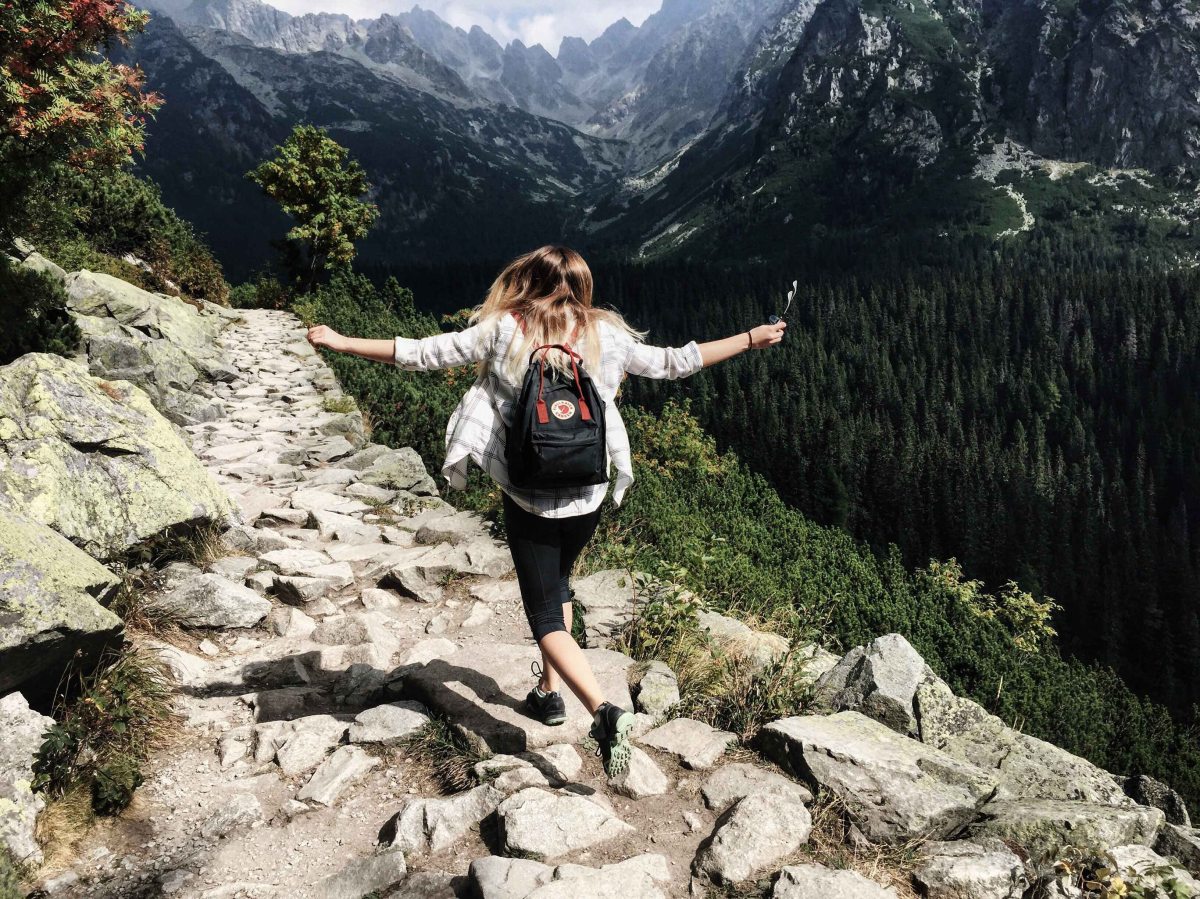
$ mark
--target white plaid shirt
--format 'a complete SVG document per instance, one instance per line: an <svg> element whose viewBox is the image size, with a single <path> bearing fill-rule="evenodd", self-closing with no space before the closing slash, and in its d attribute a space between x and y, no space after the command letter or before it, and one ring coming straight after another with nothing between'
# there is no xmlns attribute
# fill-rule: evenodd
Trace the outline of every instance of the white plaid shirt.
<svg viewBox="0 0 1200 899"><path fill-rule="evenodd" d="M505 454L506 429L520 386L504 372L504 362L518 328L516 319L508 313L485 329L482 325L418 339L395 337L394 364L406 370L427 370L456 367L487 360L487 371L471 386L451 416L446 430L446 455L442 472L453 489L465 488L469 459L486 471L517 504L533 514L554 518L582 515L601 505L609 484L569 488L525 489L512 486L508 481ZM588 372L605 403L608 464L616 469L613 499L618 506L634 479L627 432L615 403L616 393L625 373L654 378L681 378L695 373L704 366L695 340L680 348L655 347L638 342L625 333L601 321L600 340L602 355L599 372Z"/></svg>

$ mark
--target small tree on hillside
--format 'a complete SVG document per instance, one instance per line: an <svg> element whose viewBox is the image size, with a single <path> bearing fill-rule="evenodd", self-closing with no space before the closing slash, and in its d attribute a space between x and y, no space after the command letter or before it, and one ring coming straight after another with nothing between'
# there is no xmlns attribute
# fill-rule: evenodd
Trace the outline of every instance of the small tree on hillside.
<svg viewBox="0 0 1200 899"><path fill-rule="evenodd" d="M330 138L324 130L310 125L298 125L272 157L247 174L297 222L287 233L286 262L301 290L307 292L315 286L321 265L330 270L349 265L356 253L354 243L366 234L378 216L377 206L361 199L371 189L362 167L349 157L349 151Z"/></svg>
<svg viewBox="0 0 1200 899"><path fill-rule="evenodd" d="M145 91L141 69L111 62L100 53L115 43L127 43L132 34L142 31L149 17L124 0L19 0L0 3L0 233L8 229L22 205L22 194L32 190L39 176L56 163L66 162L80 168L126 161L142 147L145 121L162 103L157 94Z"/></svg>

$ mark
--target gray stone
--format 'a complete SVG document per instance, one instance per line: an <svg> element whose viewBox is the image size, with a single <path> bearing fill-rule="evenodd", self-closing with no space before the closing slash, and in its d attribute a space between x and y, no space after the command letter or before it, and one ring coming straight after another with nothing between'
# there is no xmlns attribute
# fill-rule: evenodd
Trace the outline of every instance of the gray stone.
<svg viewBox="0 0 1200 899"><path fill-rule="evenodd" d="M324 899L361 899L368 894L381 893L405 879L407 870L404 853L397 850L388 850L364 859L356 859L337 872L322 879L317 885L317 894Z"/></svg>
<svg viewBox="0 0 1200 899"><path fill-rule="evenodd" d="M23 267L48 275L60 284L64 284L67 277L66 271L56 264L37 252L31 252L22 262Z"/></svg>
<svg viewBox="0 0 1200 899"><path fill-rule="evenodd" d="M850 816L868 840L879 842L903 842L918 836L941 839L957 834L995 793L995 775L897 733L858 712L846 711L827 716L798 716L769 723L759 735L765 754L806 782L820 784L842 800Z"/></svg>
<svg viewBox="0 0 1200 899"><path fill-rule="evenodd" d="M438 603L443 597L444 591L438 584L430 581L416 565L407 563L390 569L378 583L383 587L393 587L405 595L423 603Z"/></svg>
<svg viewBox="0 0 1200 899"><path fill-rule="evenodd" d="M1200 876L1200 830L1167 823L1161 829L1153 848L1162 855L1177 858L1193 875Z"/></svg>
<svg viewBox="0 0 1200 899"><path fill-rule="evenodd" d="M629 763L625 770L609 781L610 787L616 792L636 800L664 794L670 788L670 780L647 754L638 747L633 747Z"/></svg>
<svg viewBox="0 0 1200 899"><path fill-rule="evenodd" d="M211 572L234 582L241 582L254 570L257 564L257 559L247 556L230 555L215 560L208 566Z"/></svg>
<svg viewBox="0 0 1200 899"><path fill-rule="evenodd" d="M490 607L484 603L480 602L475 602L472 606L468 614L460 624L461 629L472 630L481 627L491 621L494 617L494 613Z"/></svg>
<svg viewBox="0 0 1200 899"><path fill-rule="evenodd" d="M308 576L311 570L330 563L330 558L324 553L316 550L293 548L288 548L270 551L259 557L262 562L273 570L283 575L293 575Z"/></svg>
<svg viewBox="0 0 1200 899"><path fill-rule="evenodd" d="M487 579L470 585L469 592L472 597L491 606L500 603L519 603L521 599L519 584L514 580Z"/></svg>
<svg viewBox="0 0 1200 899"><path fill-rule="evenodd" d="M446 798L424 798L409 800L385 826L383 843L410 853L436 852L457 842L474 826L497 809L503 799L503 794L491 786L484 784L469 791Z"/></svg>
<svg viewBox="0 0 1200 899"><path fill-rule="evenodd" d="M123 621L97 601L108 601L120 583L112 573L48 526L0 508L0 693L25 684L48 693L77 652L85 658L97 658L105 648L118 642L123 631Z"/></svg>
<svg viewBox="0 0 1200 899"><path fill-rule="evenodd" d="M385 448L383 452L378 453L367 467L361 469L360 482L388 489L406 490L419 494L436 495L436 485L426 471L424 463L419 454L412 447L405 447L397 450ZM341 461L344 467L354 467L360 454Z"/></svg>
<svg viewBox="0 0 1200 899"><path fill-rule="evenodd" d="M284 727L274 731L271 738L278 746L274 757L282 772L289 777L311 770L321 763L340 742L347 730L346 723L327 714L303 717L284 723Z"/></svg>
<svg viewBox="0 0 1200 899"><path fill-rule="evenodd" d="M1124 874L1127 882L1136 880L1140 885L1161 888L1166 881L1173 880L1190 892L1193 897L1200 896L1200 882L1185 869L1171 862L1146 846L1139 843L1109 848L1109 852L1116 864L1119 871Z"/></svg>
<svg viewBox="0 0 1200 899"><path fill-rule="evenodd" d="M349 515L369 511L371 507L356 498L345 496L328 490L317 488L296 489L291 495L290 501L293 507L311 512L331 512Z"/></svg>
<svg viewBox="0 0 1200 899"><path fill-rule="evenodd" d="M266 628L276 635L293 638L304 638L310 635L316 626L316 622L306 614L298 609L290 607L275 607L268 615L266 621Z"/></svg>
<svg viewBox="0 0 1200 899"><path fill-rule="evenodd" d="M333 582L325 578L294 575L271 574L271 588L277 597L283 602L295 605L305 605L328 596L335 589Z"/></svg>
<svg viewBox="0 0 1200 899"><path fill-rule="evenodd" d="M772 892L772 899L898 899L894 888L882 886L851 870L836 870L814 864L800 864L783 868Z"/></svg>
<svg viewBox="0 0 1200 899"><path fill-rule="evenodd" d="M679 703L680 697L676 675L664 662L656 660L651 662L636 686L634 698L638 710L652 715L661 716Z"/></svg>
<svg viewBox="0 0 1200 899"><path fill-rule="evenodd" d="M353 455L340 461L340 466L351 470L360 472L370 467L375 461L392 453L392 449L380 444L368 444Z"/></svg>
<svg viewBox="0 0 1200 899"><path fill-rule="evenodd" d="M412 646L404 658L404 665L424 665L436 659L443 659L452 656L459 651L459 646L451 640L439 637L419 641Z"/></svg>
<svg viewBox="0 0 1200 899"><path fill-rule="evenodd" d="M449 656L434 659L404 678L405 696L423 703L452 722L460 732L495 752L515 753L563 742L579 742L591 727L591 716L568 690L564 695L568 720L560 726L548 727L530 717L522 708L522 702L530 687L529 664L536 658L536 646L489 643L465 647ZM627 708L631 705L626 674L633 660L618 653L605 650L586 650L585 654L604 695L614 704Z"/></svg>
<svg viewBox="0 0 1200 899"><path fill-rule="evenodd" d="M754 630L739 620L712 611L700 611L697 615L697 621L701 630L706 631L723 652L730 656L745 659L754 670L763 670L788 652L790 645L787 639L777 634Z"/></svg>
<svg viewBox="0 0 1200 899"><path fill-rule="evenodd" d="M743 798L755 793L768 793L790 796L794 801L804 804L811 802L813 797L808 789L782 775L768 769L745 763L734 763L719 767L705 781L701 789L707 807L719 814Z"/></svg>
<svg viewBox="0 0 1200 899"><path fill-rule="evenodd" d="M1163 810L1166 822L1184 827L1191 827L1191 819L1185 802L1180 794L1166 784L1146 775L1127 777L1113 776L1126 794L1139 804L1153 806Z"/></svg>
<svg viewBox="0 0 1200 899"><path fill-rule="evenodd" d="M361 712L349 727L349 739L351 743L376 743L393 746L398 745L429 723L428 709L419 703L402 701L378 706Z"/></svg>
<svg viewBox="0 0 1200 899"><path fill-rule="evenodd" d="M213 573L202 573L165 594L153 597L146 604L151 611L183 626L224 628L239 627L253 627L271 611L271 603L252 590Z"/></svg>
<svg viewBox="0 0 1200 899"><path fill-rule="evenodd" d="M633 831L632 827L598 804L579 795L551 793L539 788L528 788L509 797L499 804L498 811L504 845L507 853L542 859L560 856L568 852L593 846Z"/></svg>
<svg viewBox="0 0 1200 899"><path fill-rule="evenodd" d="M401 602L397 596L390 591L378 588L367 588L360 593L360 602L367 609L372 611L395 610L401 607Z"/></svg>
<svg viewBox="0 0 1200 899"><path fill-rule="evenodd" d="M54 720L31 709L21 694L14 692L0 698L0 731L4 736L0 743L0 847L5 847L15 860L37 866L42 860L42 851L34 836L36 819L45 805L43 797L32 792L32 770L35 754L41 747L46 731L55 724Z"/></svg>
<svg viewBox="0 0 1200 899"><path fill-rule="evenodd" d="M767 870L807 841L812 828L811 817L806 807L790 794L754 793L741 800L720 819L709 841L698 851L693 864L694 871L718 883L738 883Z"/></svg>
<svg viewBox="0 0 1200 899"><path fill-rule="evenodd" d="M477 779L490 782L503 793L508 794L530 786L560 787L564 785L577 776L582 768L582 760L574 747L566 744L558 744L516 755L500 754L494 755L476 764L473 770Z"/></svg>
<svg viewBox="0 0 1200 899"><path fill-rule="evenodd" d="M529 859L488 856L473 860L470 864L468 875L474 895L481 899L525 899L539 887L552 882L554 870L551 866Z"/></svg>
<svg viewBox="0 0 1200 899"><path fill-rule="evenodd" d="M416 543L424 545L432 545L440 543L458 544L467 543L487 534L487 529L482 519L476 514L471 512L457 512L430 520L418 529L415 536Z"/></svg>
<svg viewBox="0 0 1200 899"><path fill-rule="evenodd" d="M379 759L369 754L356 745L342 746L321 764L296 798L303 800L310 800L326 806L332 806L344 790L353 782L380 763Z"/></svg>
<svg viewBox="0 0 1200 899"><path fill-rule="evenodd" d="M927 842L920 847L918 863L913 872L913 880L927 899L1022 899L1029 885L1022 859L999 839Z"/></svg>
<svg viewBox="0 0 1200 899"><path fill-rule="evenodd" d="M367 611L328 618L317 625L310 637L314 642L332 645L349 645L365 643L375 644L384 654L390 656L395 650L398 644L398 639L389 628L389 619L377 613Z"/></svg>
<svg viewBox="0 0 1200 899"><path fill-rule="evenodd" d="M0 368L0 492L11 511L51 527L97 559L108 559L169 528L223 520L233 512L232 504L172 425L153 407L145 393L126 382L106 382L90 376L79 363L51 354L30 353Z"/></svg>
<svg viewBox="0 0 1200 899"><path fill-rule="evenodd" d="M836 665L817 680L814 692L814 706L831 711L853 710L879 721L899 733L911 736L917 735L917 724L914 712L914 696L920 682L936 676L922 658L903 636L894 633L881 636L865 646L856 647L846 654Z"/></svg>
<svg viewBox="0 0 1200 899"><path fill-rule="evenodd" d="M207 839L217 839L225 836L237 828L254 824L263 820L263 813L260 802L254 795L246 793L233 796L210 816L200 828L200 835Z"/></svg>
<svg viewBox="0 0 1200 899"><path fill-rule="evenodd" d="M596 869L574 864L563 864L554 868L551 881L528 893L529 899L578 899L583 896L593 899L665 899L665 894L658 884L670 882L671 876L665 857L654 854L644 854Z"/></svg>
<svg viewBox="0 0 1200 899"><path fill-rule="evenodd" d="M1027 800L992 802L983 807L981 819L971 826L971 835L999 837L1022 846L1035 863L1053 860L1062 848L1069 845L1102 848L1136 843L1148 846L1153 845L1164 818L1162 811L1155 808L1134 805L1122 807L1075 801L1033 799Z"/></svg>
<svg viewBox="0 0 1200 899"><path fill-rule="evenodd" d="M625 570L605 570L571 581L575 593L574 600L582 615L587 645L595 647L607 647L617 632L632 616L638 596L636 582L633 575Z"/></svg>
<svg viewBox="0 0 1200 899"><path fill-rule="evenodd" d="M383 533L378 526L363 523L360 519L339 513L318 510L310 513L320 534L325 538L353 544L361 544L379 542Z"/></svg>
<svg viewBox="0 0 1200 899"><path fill-rule="evenodd" d="M731 733L716 729L702 722L685 718L678 718L667 722L641 737L639 742L676 756L685 767L698 770L710 768L723 756L729 746L737 738Z"/></svg>
<svg viewBox="0 0 1200 899"><path fill-rule="evenodd" d="M1112 776L1088 761L1047 742L1015 730L971 700L955 696L939 678L929 678L915 690L921 741L954 757L994 772L998 779L998 798L1073 800L1123 806L1134 804Z"/></svg>

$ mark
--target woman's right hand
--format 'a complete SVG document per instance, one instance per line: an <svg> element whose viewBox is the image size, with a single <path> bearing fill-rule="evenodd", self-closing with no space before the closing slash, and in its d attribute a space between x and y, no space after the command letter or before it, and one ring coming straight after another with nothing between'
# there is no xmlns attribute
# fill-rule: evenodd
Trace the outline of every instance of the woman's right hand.
<svg viewBox="0 0 1200 899"><path fill-rule="evenodd" d="M307 339L314 348L326 347L331 350L339 352L345 350L346 339L333 329L325 325L317 325L308 329Z"/></svg>
<svg viewBox="0 0 1200 899"><path fill-rule="evenodd" d="M750 332L752 348L757 349L763 349L775 345L782 341L787 324L785 320L774 324L766 324L755 327Z"/></svg>

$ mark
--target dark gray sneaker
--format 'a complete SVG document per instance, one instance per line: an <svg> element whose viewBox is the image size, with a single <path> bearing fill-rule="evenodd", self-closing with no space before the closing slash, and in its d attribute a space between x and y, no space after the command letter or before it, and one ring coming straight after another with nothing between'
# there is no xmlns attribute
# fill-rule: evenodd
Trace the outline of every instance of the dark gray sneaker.
<svg viewBox="0 0 1200 899"><path fill-rule="evenodd" d="M597 754L601 757L606 775L611 778L621 774L628 766L632 750L628 735L635 721L634 714L605 701L596 711L590 733L597 744Z"/></svg>
<svg viewBox="0 0 1200 899"><path fill-rule="evenodd" d="M539 692L542 673L539 664L535 661L531 667L538 682L528 693L525 702L530 715L548 726L557 726L563 724L567 719L565 703L559 691Z"/></svg>

